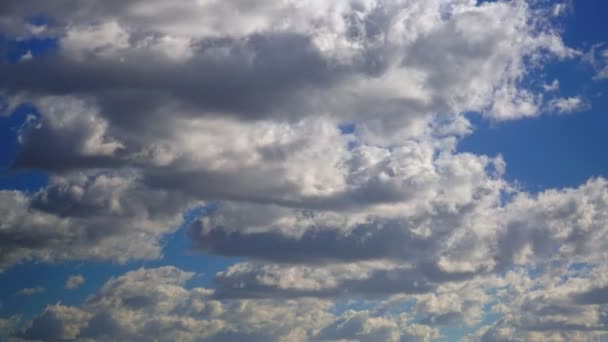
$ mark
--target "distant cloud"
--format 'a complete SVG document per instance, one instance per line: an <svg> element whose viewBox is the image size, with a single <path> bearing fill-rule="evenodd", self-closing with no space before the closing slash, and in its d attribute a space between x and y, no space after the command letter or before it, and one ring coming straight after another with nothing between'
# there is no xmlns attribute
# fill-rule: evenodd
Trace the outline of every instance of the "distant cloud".
<svg viewBox="0 0 608 342"><path fill-rule="evenodd" d="M24 288L18 291L17 294L23 296L30 296L42 293L46 291L47 290L43 287L39 286L31 288Z"/></svg>
<svg viewBox="0 0 608 342"><path fill-rule="evenodd" d="M591 106L586 100L579 96L563 98L552 99L548 104L549 110L555 111L560 114L567 114L575 112L582 111L589 109Z"/></svg>
<svg viewBox="0 0 608 342"><path fill-rule="evenodd" d="M367 310L345 312L342 316L330 312L331 304L323 299L303 298L294 300L254 299L219 301L212 298L213 290L202 288L186 288L185 284L194 274L172 267L162 267L153 269L141 269L129 272L109 281L82 306L50 305L34 318L26 330L14 335L26 340L66 340L70 339L119 340L149 340L156 339L166 341L180 340L189 341L321 341L331 339L363 339L367 341L401 341L416 338L424 341L440 336L438 329L422 324L412 323L412 316L383 317Z"/></svg>
<svg viewBox="0 0 608 342"><path fill-rule="evenodd" d="M548 84L543 84L543 89L547 92L551 92L556 91L559 89L560 83L559 85L559 80L555 79L550 83Z"/></svg>
<svg viewBox="0 0 608 342"><path fill-rule="evenodd" d="M67 278L65 285L65 289L75 289L77 288L85 282L85 278L81 275L72 275Z"/></svg>

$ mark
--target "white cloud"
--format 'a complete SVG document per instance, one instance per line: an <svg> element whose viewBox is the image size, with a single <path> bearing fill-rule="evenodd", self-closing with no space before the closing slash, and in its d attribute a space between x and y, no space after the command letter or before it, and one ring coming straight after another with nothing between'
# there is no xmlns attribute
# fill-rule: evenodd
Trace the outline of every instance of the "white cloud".
<svg viewBox="0 0 608 342"><path fill-rule="evenodd" d="M574 112L586 110L590 108L590 104L586 100L579 96L563 98L557 98L549 101L548 106L549 110L555 111L559 114L569 114Z"/></svg>
<svg viewBox="0 0 608 342"><path fill-rule="evenodd" d="M559 90L559 86L560 86L559 80L555 79L550 83L548 85L547 83L543 84L543 88L545 91L546 92L551 92Z"/></svg>

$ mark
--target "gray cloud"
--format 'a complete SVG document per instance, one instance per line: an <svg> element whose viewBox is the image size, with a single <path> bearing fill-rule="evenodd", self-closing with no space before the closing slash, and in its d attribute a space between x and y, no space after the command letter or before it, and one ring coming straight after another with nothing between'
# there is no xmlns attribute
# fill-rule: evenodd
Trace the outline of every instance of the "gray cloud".
<svg viewBox="0 0 608 342"><path fill-rule="evenodd" d="M189 201L173 194L141 188L128 172L116 174L78 174L65 178L55 178L47 188L39 191L31 199L17 191L0 191L0 210L3 214L3 227L0 233L0 267L5 268L26 260L58 261L69 259L88 259L126 261L130 259L147 259L160 257L161 253L160 239L166 234L176 230L181 220L182 211Z"/></svg>
<svg viewBox="0 0 608 342"><path fill-rule="evenodd" d="M125 62L91 59L75 60L69 56L58 55L15 65L2 64L5 83L0 85L9 91L49 95L79 95L92 97L99 104L103 114L112 124L129 129L137 128L143 130L152 121L164 121L170 119L164 113L171 111L176 114L201 113L231 113L247 119L259 118L276 113L287 113L305 104L304 99L294 98L299 90L327 88L342 78L345 67L324 58L306 36L286 33L270 33L263 35L259 34L243 39L223 38L200 43L193 47L194 57L183 63L176 64L135 48L121 57Z"/></svg>
<svg viewBox="0 0 608 342"><path fill-rule="evenodd" d="M238 232L227 232L220 227L205 229L200 222L190 227L189 233L195 242L194 248L219 254L234 256L251 256L264 259L279 260L286 262L315 262L342 261L372 259L384 257L406 258L416 256L423 259L424 251L432 250L434 245L440 242L418 237L409 232L397 222L372 222L355 227L352 231L344 232L337 228L307 230L302 236L296 237L285 236L280 233L266 232L245 234Z"/></svg>

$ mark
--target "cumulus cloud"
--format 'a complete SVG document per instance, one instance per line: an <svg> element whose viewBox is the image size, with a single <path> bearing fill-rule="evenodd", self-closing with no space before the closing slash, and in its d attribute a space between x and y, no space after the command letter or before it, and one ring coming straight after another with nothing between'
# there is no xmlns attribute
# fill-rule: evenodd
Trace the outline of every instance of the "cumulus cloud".
<svg viewBox="0 0 608 342"><path fill-rule="evenodd" d="M331 312L331 304L325 300L311 299L288 300L258 299L219 301L213 298L213 290L202 288L188 288L184 285L194 274L170 266L153 269L141 269L129 272L106 282L96 295L91 297L80 307L58 304L48 306L27 325L25 329L14 335L25 340L88 340L113 341L118 340L143 341L153 339L191 341L232 341L236 340L259 341L322 341L344 339L353 339L365 341L401 341L410 339L427 341L440 335L437 330L422 324L412 324L406 315L380 317L368 311L349 311L337 316Z"/></svg>
<svg viewBox="0 0 608 342"><path fill-rule="evenodd" d="M162 191L155 191L137 184L136 178L129 172L125 173L108 174L103 173L82 173L54 177L47 187L30 196L18 191L0 191L0 209L3 219L1 231L0 269L28 260L56 261L74 259L116 260L121 263L131 259L144 259L157 258L162 254L161 237L168 233L176 230L181 221L183 197Z"/></svg>
<svg viewBox="0 0 608 342"><path fill-rule="evenodd" d="M492 325L483 327L469 337L471 341L490 341L496 340L513 341L522 339L535 341L552 340L560 341L575 340L599 340L604 337L607 324L606 315L606 306L602 296L602 288L607 280L602 274L605 264L586 268L553 266L551 271L536 277L521 273L517 276L522 282L523 287L506 291L502 294L501 303L494 308L504 316ZM554 279L554 274L560 274L561 280Z"/></svg>
<svg viewBox="0 0 608 342"><path fill-rule="evenodd" d="M503 277L491 277L461 285L444 287L432 294L416 294L393 301L392 306L414 299L413 312L389 313L384 309L347 310L338 314L333 312L331 300L309 298L275 299L267 298L218 299L213 289L187 287L187 283L195 274L170 267L135 270L111 279L81 306L50 305L13 335L25 340L43 339L48 340L146 340L154 337L162 340L205 341L228 341L236 339L268 341L326 341L345 340L368 341L430 341L443 337L436 326L458 322L472 325L477 324L486 307L493 305L491 311L503 313L503 317L491 326L484 326L466 338L472 341L513 340L584 339L601 336L606 327L604 300L601 296L593 300L584 297L595 288L590 284L606 284L605 265L597 269L582 270L571 267L564 271L565 281L561 281L550 274L531 275L521 270L510 271Z"/></svg>
<svg viewBox="0 0 608 342"><path fill-rule="evenodd" d="M599 276L606 256L608 181L597 177L578 187L529 193L506 180L504 158L459 152L457 142L474 130L470 112L495 122L537 116L545 112L569 113L589 108L583 97L552 98L527 87L546 63L578 54L564 45L554 21L570 8L561 3L549 8L523 1L259 1L142 1L8 1L0 3L0 27L12 40L45 37L58 41L55 48L21 63L0 62L0 89L8 104L31 103L37 110L18 131L20 151L11 169L48 172L50 182L37 192L0 191L0 270L28 261L103 260L122 262L162 258L164 238L176 232L187 209L218 202L217 208L190 223L186 230L193 251L242 259L213 277L213 289L187 287L194 274L172 267L136 270L111 279L81 306L49 305L15 336L23 339L74 340L332 341L427 341L443 337L437 327L448 325L484 326L467 337L473 340L580 339L606 330L606 281ZM372 304L368 308L336 312L336 302L353 299ZM43 28L33 29L26 19L43 12L50 18ZM64 287L76 288L85 278L72 275ZM603 70L595 51L591 55L600 80ZM545 93L559 90L559 81L541 86ZM483 321L486 314L499 314L496 323Z"/></svg>
<svg viewBox="0 0 608 342"><path fill-rule="evenodd" d="M535 12L522 1L479 5L463 2L444 3L437 0L417 4L339 1L326 4L319 2L244 5L238 2L198 2L188 0L166 7L158 2L127 1L121 4L95 5L87 2L62 12L65 4L60 2L49 5L28 1L15 5L19 14L46 10L66 25L57 25L60 49L54 56L26 65L3 65L4 87L16 92L88 96L100 103L102 113L117 125L137 125L141 131L152 116L156 120L174 119L178 115L233 115L247 119L265 117L293 119L322 112L370 123L370 128L380 125L384 129L413 127L433 112L485 111L489 116L504 119L537 114L536 97L518 86L532 64L524 61L552 56L563 58L571 54L557 35L534 17ZM213 22L233 22L238 19L239 24L226 27ZM97 24L86 21L94 14ZM167 57L166 50L178 55ZM211 12L215 20L206 20Z"/></svg>

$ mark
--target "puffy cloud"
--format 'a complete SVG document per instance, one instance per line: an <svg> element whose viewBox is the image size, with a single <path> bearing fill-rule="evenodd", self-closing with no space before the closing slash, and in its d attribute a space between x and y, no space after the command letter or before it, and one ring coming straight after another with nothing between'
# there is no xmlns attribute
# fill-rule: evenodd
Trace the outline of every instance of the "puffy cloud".
<svg viewBox="0 0 608 342"><path fill-rule="evenodd" d="M608 232L606 209L608 205L608 185L606 180L602 178L590 180L579 188L558 190L548 190L535 196L521 193L502 210L501 219L505 222L497 241L499 263L506 261L503 256L508 255L509 263L513 262L517 264L526 265L542 264L553 261L557 262L588 263L595 264L600 263L606 257L603 253L605 236Z"/></svg>
<svg viewBox="0 0 608 342"><path fill-rule="evenodd" d="M3 65L4 87L13 91L37 94L86 95L100 103L102 114L118 125L136 125L141 130L150 118L165 121L178 115L199 115L229 114L248 119L264 117L295 118L329 112L346 120L356 120L367 124L376 137L399 139L398 132L413 133L429 115L439 112L483 111L498 120L538 114L536 96L520 88L519 83L534 64L524 62L549 56L568 57L571 53L563 45L558 35L542 22L541 16L522 1L487 3L429 1L415 4L371 1L305 2L266 3L248 7L237 1L224 2L183 0L168 7L159 2L131 1L101 5L85 2L66 10L64 1L48 5L29 1L14 6L19 14L43 11L58 19L60 46L57 55L24 65ZM236 15L239 25L213 24L231 22ZM94 14L96 24L86 21Z"/></svg>
<svg viewBox="0 0 608 342"><path fill-rule="evenodd" d="M55 341L72 340L78 336L80 326L86 322L90 315L86 312L77 308L73 307L58 304L47 306L44 311L35 318L21 337L27 340L42 340Z"/></svg>
<svg viewBox="0 0 608 342"><path fill-rule="evenodd" d="M489 341L500 340L508 341L531 340L537 341L548 340L564 341L569 340L600 340L604 336L607 324L605 300L601 296L606 283L605 271L606 265L603 263L596 266L587 266L581 267L582 263L560 264L554 262L538 272L512 272L502 282L502 289L497 292L497 303L492 309L503 316L491 325L483 327L468 337L473 341Z"/></svg>
<svg viewBox="0 0 608 342"><path fill-rule="evenodd" d="M193 224L189 230L195 248L230 255L242 255L289 261L322 259L347 260L378 258L405 258L419 254L421 258L431 245L440 246L442 239L457 231L462 219L470 215L484 216L482 209L495 205L500 193L510 189L499 176L504 162L499 158L480 157L469 154L454 154L448 151L436 151L425 143L411 142L390 150L368 146L361 146L346 152L349 159L342 162L339 183L343 189L334 195L305 198L304 202L281 201L275 205L245 204L225 202L219 210ZM311 204L320 207L316 210L310 210ZM309 247L316 253L306 253ZM296 206L292 210L284 206Z"/></svg>
<svg viewBox="0 0 608 342"><path fill-rule="evenodd" d="M311 299L284 300L264 299L215 299L213 290L202 288L187 288L186 283L194 274L171 267L139 269L111 279L80 307L67 306L59 304L49 306L29 323L23 331L16 333L22 339L66 340L145 340L150 338L213 341L227 341L235 338L272 341L327 341L331 340L382 341L430 341L441 337L439 330L428 325L446 324L444 320L458 312L466 313L471 302L487 303L488 296L472 288L464 289L460 286L443 289L436 294L417 295L416 313L428 317L416 323L415 313L391 314L387 312L364 310L349 310L337 315L331 313L331 304L323 300ZM606 282L604 269L577 270L571 267L566 281L555 280L551 275L529 284L541 288L517 290L511 287L515 279L502 283L508 286L507 291L498 291L501 300L511 297L509 302L518 306L502 306L511 313L491 327L486 327L468 338L484 340L516 340L520 339L537 340L556 337L586 339L597 335L606 323L601 313L603 309L589 302L581 303L578 298L580 294L586 294L591 283ZM478 281L481 285L500 290L500 283L490 279ZM524 273L510 273L507 277L530 277Z"/></svg>
<svg viewBox="0 0 608 342"><path fill-rule="evenodd" d="M607 220L608 188L604 179L594 179L578 188L546 191L536 195L517 193L507 204L479 207L484 214L459 211L453 214L460 219L439 221L438 228L452 222L451 229L419 235L421 230L409 229L420 241L414 240L410 247L404 235L383 235L391 226L376 223L366 229L366 235L359 235L357 228L343 231L343 237L336 228L329 230L314 224L307 224L315 228L294 236L286 235L299 229L259 228L247 233L247 228L232 230L225 227L221 235L212 229L207 237L197 237L213 245L206 251L271 260L276 263L239 263L216 275L216 296L220 298L282 298L315 297L323 298L398 294L416 302L415 312L424 319L419 322L429 325L464 323L471 326L479 322L490 306L504 317L486 335L509 331L540 339L564 333L568 336L591 336L605 328L604 314L606 282L603 275ZM401 234L408 231L408 223L400 222L395 231ZM340 248L343 243L349 244L348 248Z"/></svg>
<svg viewBox="0 0 608 342"><path fill-rule="evenodd" d="M65 285L65 289L75 289L77 288L85 282L85 278L81 275L72 275L67 278Z"/></svg>
<svg viewBox="0 0 608 342"><path fill-rule="evenodd" d="M0 191L0 209L3 219L0 229L1 242L0 259L0 268L5 268L27 260L56 261L74 259L114 260L124 262L130 259L146 259L159 257L162 253L161 239L165 234L175 231L179 225L186 200L177 194L153 190L140 185L135 174L123 171L115 173L96 172L90 173L80 173L54 177L48 186L30 196L18 191Z"/></svg>
<svg viewBox="0 0 608 342"><path fill-rule="evenodd" d="M378 315L369 311L347 311L338 316L331 313L332 306L329 302L315 299L282 300L258 299L219 301L213 298L213 290L202 288L187 288L186 283L194 274L170 266L153 269L139 269L111 279L93 296L80 307L67 306L59 304L49 306L29 323L17 336L26 340L42 339L51 341L70 340L86 341L91 339L104 341L119 340L143 341L155 338L162 340L203 341L233 341L237 339L251 341L321 341L346 339L364 341L429 341L440 336L438 330L422 324L413 323L408 315Z"/></svg>
<svg viewBox="0 0 608 342"><path fill-rule="evenodd" d="M37 104L39 108L44 108L44 116L27 122L20 131L20 139L22 147L13 168L65 169L101 166L107 163L112 163L112 158L118 151L124 147L120 142L107 135L108 123L97 115L85 102L70 98L50 98L42 98Z"/></svg>

